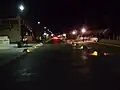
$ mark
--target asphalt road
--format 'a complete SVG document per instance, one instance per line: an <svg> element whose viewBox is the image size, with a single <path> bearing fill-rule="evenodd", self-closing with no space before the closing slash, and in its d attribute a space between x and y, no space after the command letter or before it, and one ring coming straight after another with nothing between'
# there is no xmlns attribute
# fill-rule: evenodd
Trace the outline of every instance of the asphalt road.
<svg viewBox="0 0 120 90"><path fill-rule="evenodd" d="M82 50L73 48L71 45L66 44L62 43L63 44L57 43L53 44L49 43L44 45L44 46L37 49L21 57L11 61L11 62L4 65L0 67L0 81L1 85L0 88L1 90L5 89L18 90L89 90L107 90L105 89L112 90L116 90L116 88L119 88L120 74L120 69L119 52L120 48L111 46L107 46L98 44L89 44L90 50ZM101 52L100 56L91 56L87 53L93 52L94 50L98 51L100 54ZM107 57L101 54L105 52L110 53Z"/></svg>

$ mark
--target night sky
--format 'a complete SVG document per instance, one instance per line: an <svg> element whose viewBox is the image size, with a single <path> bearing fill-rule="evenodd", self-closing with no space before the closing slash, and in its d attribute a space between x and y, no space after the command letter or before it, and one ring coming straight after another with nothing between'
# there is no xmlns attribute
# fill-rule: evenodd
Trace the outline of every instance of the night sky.
<svg viewBox="0 0 120 90"><path fill-rule="evenodd" d="M50 29L51 31L56 32L61 32L71 30L75 28L79 28L84 24L88 26L89 28L94 29L108 28L109 27L112 31L115 27L116 32L117 31L119 30L120 22L120 7L119 2L115 2L115 0L109 1L111 0L21 0L0 0L3 2L0 2L0 17L16 16L19 11L17 7L20 3L23 3L25 6L26 7L24 12L22 13L22 17L28 22L30 26L37 30L39 30L34 27L37 27L37 21L40 21L41 23L41 27L44 27L42 26L47 25Z"/></svg>

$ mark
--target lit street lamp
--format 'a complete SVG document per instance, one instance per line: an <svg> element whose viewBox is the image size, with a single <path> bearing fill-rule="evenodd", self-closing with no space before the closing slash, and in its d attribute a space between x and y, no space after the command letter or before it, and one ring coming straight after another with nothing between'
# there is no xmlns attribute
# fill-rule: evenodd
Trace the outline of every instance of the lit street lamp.
<svg viewBox="0 0 120 90"><path fill-rule="evenodd" d="M40 24L39 20L38 23L39 24Z"/></svg>
<svg viewBox="0 0 120 90"><path fill-rule="evenodd" d="M73 36L74 35L78 32L74 30L75 31L72 31Z"/></svg>
<svg viewBox="0 0 120 90"><path fill-rule="evenodd" d="M50 34L46 34L46 37L50 36L48 35Z"/></svg>
<svg viewBox="0 0 120 90"><path fill-rule="evenodd" d="M51 34L51 36L54 36L54 34Z"/></svg>
<svg viewBox="0 0 120 90"><path fill-rule="evenodd" d="M66 34L64 32L63 36L66 37Z"/></svg>
<svg viewBox="0 0 120 90"><path fill-rule="evenodd" d="M20 5L19 7L20 11L23 11L25 9L23 5Z"/></svg>
<svg viewBox="0 0 120 90"><path fill-rule="evenodd" d="M86 29L84 28L82 28L81 31L83 35L82 34L83 38L83 43L84 41L84 34L86 31Z"/></svg>
<svg viewBox="0 0 120 90"><path fill-rule="evenodd" d="M46 34L48 33L44 32L44 36L48 35Z"/></svg>
<svg viewBox="0 0 120 90"><path fill-rule="evenodd" d="M82 28L81 32L84 34L86 31L86 29L84 28Z"/></svg>
<svg viewBox="0 0 120 90"><path fill-rule="evenodd" d="M45 30L47 27L44 27Z"/></svg>

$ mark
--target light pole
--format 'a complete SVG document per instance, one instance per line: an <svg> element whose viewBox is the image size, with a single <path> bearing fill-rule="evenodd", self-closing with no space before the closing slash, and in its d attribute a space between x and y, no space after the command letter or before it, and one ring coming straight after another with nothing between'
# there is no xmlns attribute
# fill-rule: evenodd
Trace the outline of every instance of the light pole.
<svg viewBox="0 0 120 90"><path fill-rule="evenodd" d="M22 32L21 30L21 21L20 12L23 12L25 8L22 4L18 6L19 12L18 17L19 19L18 20L19 24L18 22L19 26L19 32L20 30L21 32L22 39L22 41L24 36L23 33L24 35L23 30Z"/></svg>
<svg viewBox="0 0 120 90"><path fill-rule="evenodd" d="M86 33L86 29L84 28L82 28L81 31L83 38L83 43L84 41L84 33Z"/></svg>
<svg viewBox="0 0 120 90"><path fill-rule="evenodd" d="M41 23L39 20L37 23L37 29L41 29L40 25ZM40 35L39 39L41 40L41 33L40 31Z"/></svg>

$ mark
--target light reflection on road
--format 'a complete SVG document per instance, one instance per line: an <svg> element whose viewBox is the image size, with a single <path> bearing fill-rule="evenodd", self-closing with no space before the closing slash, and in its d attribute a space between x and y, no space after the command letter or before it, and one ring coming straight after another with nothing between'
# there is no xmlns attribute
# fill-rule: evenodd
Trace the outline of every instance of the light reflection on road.
<svg viewBox="0 0 120 90"><path fill-rule="evenodd" d="M20 68L13 73L15 74L13 74L16 81L17 82L26 82L30 81L33 77L36 77L34 76L38 73L35 73L31 72L25 68Z"/></svg>

